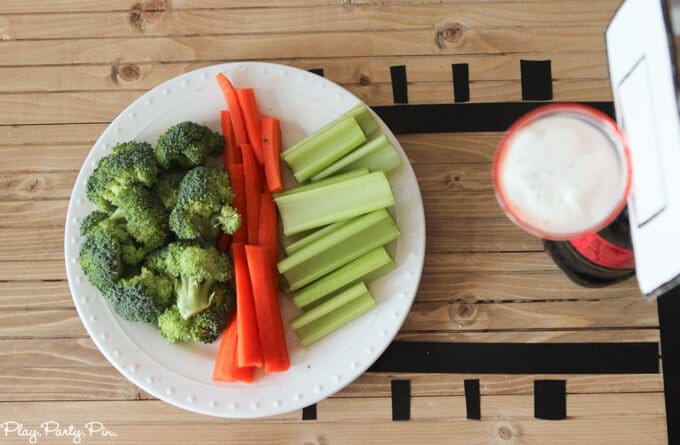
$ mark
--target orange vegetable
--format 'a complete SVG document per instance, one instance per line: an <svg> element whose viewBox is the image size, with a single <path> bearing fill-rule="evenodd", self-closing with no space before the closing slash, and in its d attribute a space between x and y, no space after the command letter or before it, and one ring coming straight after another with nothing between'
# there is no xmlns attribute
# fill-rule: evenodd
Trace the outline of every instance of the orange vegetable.
<svg viewBox="0 0 680 445"><path fill-rule="evenodd" d="M221 110L221 129L225 142L225 148L223 156L224 167L227 168L228 164L233 163L238 163L242 162L240 150L236 142L233 130L230 114L228 110Z"/></svg>
<svg viewBox="0 0 680 445"><path fill-rule="evenodd" d="M223 334L215 362L213 373L213 380L216 381L235 382L233 381L253 382L255 368L251 367L237 367L237 344L238 338L236 316L234 316Z"/></svg>
<svg viewBox="0 0 680 445"><path fill-rule="evenodd" d="M233 206L241 216L241 226L233 235L233 242L246 244L247 240L247 227L246 196L243 167L243 164L235 164L231 163L227 167L229 174L231 186L235 196L232 204ZM236 150L240 153L240 148Z"/></svg>
<svg viewBox="0 0 680 445"><path fill-rule="evenodd" d="M250 88L243 89L238 89L237 93L239 101L243 114L244 121L249 141L253 149L258 162L262 165L263 161L261 138L260 119L254 92L254 90Z"/></svg>
<svg viewBox="0 0 680 445"><path fill-rule="evenodd" d="M261 121L262 150L264 161L264 166L266 179L269 191L273 193L277 193L284 190L281 177L281 167L280 163L281 149L281 137L280 124L279 120L271 117L263 117Z"/></svg>
<svg viewBox="0 0 680 445"><path fill-rule="evenodd" d="M260 336L260 343L266 372L278 372L287 370L290 366L290 362L279 304L277 275L272 267L267 246L246 245L245 250L252 284L256 314Z"/></svg>
<svg viewBox="0 0 680 445"><path fill-rule="evenodd" d="M234 267L234 274L236 293L237 319L238 340L237 347L237 362L239 367L252 366L258 367L262 366L263 362L258 331L258 326L255 311L253 292L244 245L237 243L232 243L232 255Z"/></svg>
<svg viewBox="0 0 680 445"><path fill-rule="evenodd" d="M251 146L245 143L241 148L243 160L243 171L245 187L246 220L247 224L247 238L249 243L253 244L257 243L259 218L260 198L262 190L262 173L259 165L256 160Z"/></svg>
<svg viewBox="0 0 680 445"><path fill-rule="evenodd" d="M277 209L272 196L271 192L265 192L261 194L260 206L258 240L258 244L267 248L269 254L272 267L276 268L278 253L278 224Z"/></svg>
<svg viewBox="0 0 680 445"><path fill-rule="evenodd" d="M229 111L236 142L236 145L239 145L248 143L247 133L243 117L236 90L224 73L218 73L216 77L218 84L224 95Z"/></svg>

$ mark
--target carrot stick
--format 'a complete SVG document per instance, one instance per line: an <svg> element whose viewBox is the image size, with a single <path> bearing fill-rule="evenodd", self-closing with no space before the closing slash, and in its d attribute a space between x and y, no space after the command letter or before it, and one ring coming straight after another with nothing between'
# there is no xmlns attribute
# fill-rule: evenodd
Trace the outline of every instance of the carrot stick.
<svg viewBox="0 0 680 445"><path fill-rule="evenodd" d="M255 368L251 367L237 367L237 344L238 338L236 316L234 316L223 334L217 355L213 371L213 380L231 382L236 381L253 382Z"/></svg>
<svg viewBox="0 0 680 445"><path fill-rule="evenodd" d="M275 269L278 256L278 221L276 205L270 192L265 192L261 194L259 221L258 244L264 246L268 249L271 264Z"/></svg>
<svg viewBox="0 0 680 445"><path fill-rule="evenodd" d="M247 133L243 117L236 90L224 73L219 72L216 77L218 84L224 95L229 111L236 142L237 145L245 144L248 143Z"/></svg>
<svg viewBox="0 0 680 445"><path fill-rule="evenodd" d="M230 247L232 240L232 236L223 232L221 232L218 238L217 242L217 246L216 246L219 251L225 253L229 252Z"/></svg>
<svg viewBox="0 0 680 445"><path fill-rule="evenodd" d="M244 89L237 89L237 93L243 116L248 138L258 161L262 166L263 162L261 139L260 119L254 92L253 88L246 88Z"/></svg>
<svg viewBox="0 0 680 445"><path fill-rule="evenodd" d="M256 160L252 149L250 145L245 144L241 146L243 161L243 171L245 187L246 220L247 222L247 238L249 243L253 244L257 243L259 218L260 198L262 190L262 181L260 167Z"/></svg>
<svg viewBox="0 0 680 445"><path fill-rule="evenodd" d="M247 226L246 191L244 177L243 164L229 164L227 167L229 174L231 186L235 196L234 197L233 206L241 216L241 227L234 233L232 238L233 242L246 244L247 240ZM236 150L240 153L240 148Z"/></svg>
<svg viewBox="0 0 680 445"><path fill-rule="evenodd" d="M267 248L263 246L247 245L245 249L253 290L255 308L258 324L265 371L272 372L284 371L290 368L290 361L287 348L285 334L279 304L277 276L272 267Z"/></svg>
<svg viewBox="0 0 680 445"><path fill-rule="evenodd" d="M251 285L251 280L244 245L237 243L232 243L232 254L234 266L234 273L236 293L238 342L237 343L237 362L239 367L251 366L260 367L263 363L254 304L253 291Z"/></svg>
<svg viewBox="0 0 680 445"><path fill-rule="evenodd" d="M274 118L265 116L261 121L262 146L262 150L264 161L265 174L269 191L273 193L281 192L284 189L281 178L281 168L280 164L281 146L281 137L280 124L279 120Z"/></svg>
<svg viewBox="0 0 680 445"><path fill-rule="evenodd" d="M233 163L238 163L242 162L240 150L236 142L233 130L230 114L228 110L221 110L221 129L225 142L225 148L223 156L224 167L227 168L228 164Z"/></svg>

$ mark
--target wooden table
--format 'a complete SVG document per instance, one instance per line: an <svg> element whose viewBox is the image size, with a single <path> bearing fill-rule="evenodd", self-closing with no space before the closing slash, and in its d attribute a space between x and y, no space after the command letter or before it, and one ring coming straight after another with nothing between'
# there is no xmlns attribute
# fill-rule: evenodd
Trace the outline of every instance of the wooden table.
<svg viewBox="0 0 680 445"><path fill-rule="evenodd" d="M309 69L319 69L373 106L394 104L390 66L406 66L409 104L453 103L452 64L468 64L470 103L521 102L520 60L551 60L553 99L567 101L611 101L602 33L620 0L519 1L431 0L148 0L1 0L0 5L0 271L0 423L12 420L32 427L49 420L80 426L97 419L119 435L115 438L85 438L82 443L263 443L332 444L350 443L543 444L587 443L638 444L667 443L662 374L509 375L501 374L424 374L366 373L342 391L318 404L316 420L302 420L300 411L261 421L228 421L187 413L153 399L123 378L96 349L76 315L66 281L62 246L66 207L78 169L96 138L121 109L161 81L202 66L242 59L270 60ZM418 133L399 136L420 181L427 218L428 242L424 273L415 303L400 334L400 339L466 342L659 342L656 304L643 302L634 281L595 291L573 286L543 254L541 242L509 224L495 202L490 181L490 160L501 132ZM534 418L534 380L566 379L567 420L551 421ZM391 380L411 381L410 421L392 421ZM466 419L465 379L480 379L482 420ZM27 443L26 439L0 430L0 443ZM71 443L69 438L42 437L38 443Z"/></svg>

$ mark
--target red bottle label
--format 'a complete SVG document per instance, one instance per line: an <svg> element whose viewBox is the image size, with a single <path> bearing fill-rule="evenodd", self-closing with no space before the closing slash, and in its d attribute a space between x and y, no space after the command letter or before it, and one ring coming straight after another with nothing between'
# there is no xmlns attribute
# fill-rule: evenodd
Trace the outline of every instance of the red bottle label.
<svg viewBox="0 0 680 445"><path fill-rule="evenodd" d="M633 251L616 245L608 241L595 232L594 234L586 235L569 241L576 251L588 260L600 266L612 269L633 269L635 264Z"/></svg>

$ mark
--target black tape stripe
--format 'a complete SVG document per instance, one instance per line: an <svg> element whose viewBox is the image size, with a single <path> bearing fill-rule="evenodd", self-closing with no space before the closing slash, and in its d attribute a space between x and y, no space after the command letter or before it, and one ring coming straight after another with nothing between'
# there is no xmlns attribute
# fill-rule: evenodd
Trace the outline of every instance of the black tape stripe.
<svg viewBox="0 0 680 445"><path fill-rule="evenodd" d="M661 348L663 367L664 388L668 439L669 444L680 443L680 287L677 287L657 298L658 314L660 328Z"/></svg>
<svg viewBox="0 0 680 445"><path fill-rule="evenodd" d="M308 70L309 72L313 73L322 77L324 77L324 69L322 68L313 68Z"/></svg>
<svg viewBox="0 0 680 445"><path fill-rule="evenodd" d="M392 420L397 421L410 420L410 407L411 391L410 380L391 380L391 387L392 415Z"/></svg>
<svg viewBox="0 0 680 445"><path fill-rule="evenodd" d="M391 66L390 70L393 98L394 103L400 103L404 104L408 103L407 85L406 68L404 65L399 65L397 66Z"/></svg>
<svg viewBox="0 0 680 445"><path fill-rule="evenodd" d="M469 66L466 62L462 64L452 64L452 72L454 95L454 102L467 102L470 100L469 79Z"/></svg>
<svg viewBox="0 0 680 445"><path fill-rule="evenodd" d="M659 373L658 344L654 342L625 343L461 343L414 342L394 341L369 370L373 372L450 373L531 374L596 374Z"/></svg>
<svg viewBox="0 0 680 445"><path fill-rule="evenodd" d="M552 82L551 65L551 60L536 61L520 60L521 72L522 100L553 100Z"/></svg>
<svg viewBox="0 0 680 445"><path fill-rule="evenodd" d="M316 420L317 418L317 406L318 405L314 404L303 408L302 413L302 420Z"/></svg>
<svg viewBox="0 0 680 445"><path fill-rule="evenodd" d="M466 417L469 419L473 419L477 420L481 419L480 396L480 387L478 379L464 379L464 385L466 404Z"/></svg>
<svg viewBox="0 0 680 445"><path fill-rule="evenodd" d="M566 380L536 380L534 383L534 417L539 419L554 420L561 420L566 418Z"/></svg>
<svg viewBox="0 0 680 445"><path fill-rule="evenodd" d="M427 133L442 132L463 132L504 131L522 115L545 104L536 102L517 102L515 103L463 103L416 105L394 105L373 107L374 111L380 116L395 134ZM609 115L614 117L614 108L612 102L580 102L583 104L597 109Z"/></svg>

